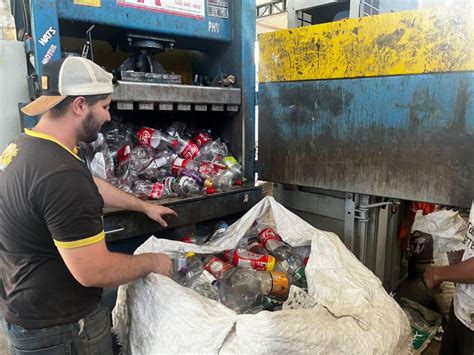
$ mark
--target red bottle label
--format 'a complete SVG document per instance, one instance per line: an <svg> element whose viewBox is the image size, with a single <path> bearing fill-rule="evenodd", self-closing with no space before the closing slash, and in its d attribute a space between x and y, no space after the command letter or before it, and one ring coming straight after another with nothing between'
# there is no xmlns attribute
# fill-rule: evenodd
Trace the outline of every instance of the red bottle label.
<svg viewBox="0 0 474 355"><path fill-rule="evenodd" d="M268 241L273 239L274 240L282 241L281 237L274 231L270 228L265 228L260 232L258 236L260 241L262 242L265 247Z"/></svg>
<svg viewBox="0 0 474 355"><path fill-rule="evenodd" d="M185 147L179 153L180 156L184 158L194 159L198 154L200 150L198 146L194 143L192 141L188 141Z"/></svg>
<svg viewBox="0 0 474 355"><path fill-rule="evenodd" d="M212 256L205 264L205 269L209 272L217 279L222 279L225 272L233 268L234 267L230 264L229 264L214 256Z"/></svg>
<svg viewBox="0 0 474 355"><path fill-rule="evenodd" d="M162 195L163 190L164 186L162 183L157 183L159 182L152 184L152 188L151 191L149 195L149 199L154 199L159 200Z"/></svg>
<svg viewBox="0 0 474 355"><path fill-rule="evenodd" d="M257 270L267 271L269 267L269 262L274 265L274 257L272 256L258 254L248 251L244 249L238 249L233 252L231 263L236 266L250 268ZM224 254L228 261L231 251L225 251ZM271 268L273 269L273 265Z"/></svg>
<svg viewBox="0 0 474 355"><path fill-rule="evenodd" d="M143 127L138 131L137 138L140 145L152 146L151 145L151 139L152 135L155 130L156 129L145 127Z"/></svg>
<svg viewBox="0 0 474 355"><path fill-rule="evenodd" d="M176 176L184 169L185 169L187 164L192 160L190 159L185 159L177 157L173 163L172 168L172 173Z"/></svg>
<svg viewBox="0 0 474 355"><path fill-rule="evenodd" d="M208 134L204 132L201 132L196 136L194 140L195 140L196 144L200 147L213 138Z"/></svg>
<svg viewBox="0 0 474 355"><path fill-rule="evenodd" d="M131 152L131 148L130 145L126 145L117 151L117 156L119 165L120 165L127 161L129 158Z"/></svg>
<svg viewBox="0 0 474 355"><path fill-rule="evenodd" d="M200 163L199 170L200 174L206 176L210 177L209 176L213 177L219 175L219 173L226 169L226 166L224 165L209 161L203 161Z"/></svg>

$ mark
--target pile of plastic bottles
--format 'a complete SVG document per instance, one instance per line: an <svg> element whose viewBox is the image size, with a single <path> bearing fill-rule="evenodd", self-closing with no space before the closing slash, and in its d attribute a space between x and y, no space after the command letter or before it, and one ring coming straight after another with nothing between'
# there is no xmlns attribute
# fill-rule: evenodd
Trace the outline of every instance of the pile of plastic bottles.
<svg viewBox="0 0 474 355"><path fill-rule="evenodd" d="M212 194L216 192L228 191L233 185L242 185L244 178L242 165L229 153L227 145L219 138L213 138L207 130L188 129L184 122L174 122L166 130L144 127L136 129L123 125L100 134L94 142L80 145L90 169L94 175L105 179L121 189L143 199L157 200L170 197L185 196L197 194Z"/></svg>
<svg viewBox="0 0 474 355"><path fill-rule="evenodd" d="M280 310L288 295L290 286L295 285L307 291L307 283L305 273L305 264L310 251L310 246L298 250L283 242L281 237L271 228L256 221L253 226L246 234L235 249L226 251L215 255L198 255L194 252L188 252L180 251L174 261L174 272L173 277L175 281L194 290L203 296L219 302L239 313L257 313L263 310ZM227 224L219 222L215 231L204 244L223 235ZM189 243L196 242L187 236L182 240Z"/></svg>

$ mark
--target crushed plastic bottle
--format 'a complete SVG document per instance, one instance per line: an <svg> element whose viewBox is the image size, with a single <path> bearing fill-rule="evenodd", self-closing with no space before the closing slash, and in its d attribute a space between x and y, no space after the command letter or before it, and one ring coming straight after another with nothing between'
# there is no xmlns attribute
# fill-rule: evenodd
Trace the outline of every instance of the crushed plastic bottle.
<svg viewBox="0 0 474 355"><path fill-rule="evenodd" d="M262 255L268 255L268 251L264 246L259 240L257 236L253 236L248 238L247 242L247 246L248 250L254 253Z"/></svg>
<svg viewBox="0 0 474 355"><path fill-rule="evenodd" d="M238 162L236 158L232 156L227 156L223 158L223 163L226 165L227 169L233 173L235 179L242 179L243 175L243 169L242 165Z"/></svg>
<svg viewBox="0 0 474 355"><path fill-rule="evenodd" d="M273 271L275 266L275 258L270 255L264 255L256 254L252 252L245 249L236 249L232 250L226 250L224 253L224 260L229 262L236 266L247 268L251 268L256 270L269 271Z"/></svg>
<svg viewBox="0 0 474 355"><path fill-rule="evenodd" d="M282 241L281 237L271 228L266 228L263 226L259 226L259 239L265 247L279 262L277 265L277 269L282 271L289 275L292 283L304 289L307 289L307 282L304 268L304 264L298 254L294 251L292 247Z"/></svg>
<svg viewBox="0 0 474 355"><path fill-rule="evenodd" d="M235 267L214 256L209 256L204 259L204 266L221 284L219 292L221 300L227 306L239 312L244 312L260 304L263 296L268 295L280 298L285 298L288 296L289 284L287 275L280 272L258 271L250 269Z"/></svg>
<svg viewBox="0 0 474 355"><path fill-rule="evenodd" d="M133 194L139 198L145 200L157 200L173 196L173 194L168 191L163 183L159 182L154 183L149 181L137 180L139 181L135 181L133 188Z"/></svg>
<svg viewBox="0 0 474 355"><path fill-rule="evenodd" d="M214 178L207 178L204 183L205 188L211 188L211 187L219 191L227 192L234 184L236 180L235 177L234 173L229 170L225 170Z"/></svg>
<svg viewBox="0 0 474 355"><path fill-rule="evenodd" d="M174 190L177 194L179 196L188 196L193 195L199 193L200 189L200 188L197 182L192 178L188 176L182 176L178 178L177 178L174 185Z"/></svg>
<svg viewBox="0 0 474 355"><path fill-rule="evenodd" d="M186 255L184 251L184 248L179 248L179 249L176 256L173 260L173 272L172 276L173 280L174 280L182 285L185 285L186 281L186 276L188 271L187 260Z"/></svg>
<svg viewBox="0 0 474 355"><path fill-rule="evenodd" d="M216 280L205 268L200 258L193 252L187 252L186 255L186 276L185 285L195 291L199 294L210 299L217 301L219 301L219 294L217 289L214 285Z"/></svg>
<svg viewBox="0 0 474 355"><path fill-rule="evenodd" d="M225 221L218 221L216 224L213 234L210 236L209 241L218 239L228 230L229 226Z"/></svg>

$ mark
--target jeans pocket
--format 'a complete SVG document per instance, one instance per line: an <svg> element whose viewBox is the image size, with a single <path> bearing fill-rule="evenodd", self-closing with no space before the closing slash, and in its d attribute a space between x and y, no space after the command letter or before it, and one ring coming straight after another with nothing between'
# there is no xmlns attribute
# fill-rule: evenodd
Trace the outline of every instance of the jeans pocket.
<svg viewBox="0 0 474 355"><path fill-rule="evenodd" d="M110 325L108 308L102 307L99 311L90 316L86 317L84 320L84 325L83 334L88 341L94 341L94 339L103 337L105 333L111 333Z"/></svg>
<svg viewBox="0 0 474 355"><path fill-rule="evenodd" d="M60 355L71 354L71 343L64 343L58 345L47 347L35 349L19 349L13 345L12 347L13 355Z"/></svg>

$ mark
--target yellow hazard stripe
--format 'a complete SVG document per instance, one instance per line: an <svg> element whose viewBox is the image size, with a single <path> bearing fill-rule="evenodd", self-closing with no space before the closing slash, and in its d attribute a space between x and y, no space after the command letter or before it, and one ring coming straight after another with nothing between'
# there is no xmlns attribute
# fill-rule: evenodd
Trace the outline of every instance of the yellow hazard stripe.
<svg viewBox="0 0 474 355"><path fill-rule="evenodd" d="M98 234L97 235L82 239L73 241L59 241L55 239L54 240L56 247L61 248L74 248L86 246L97 243L105 238L105 232L103 231Z"/></svg>
<svg viewBox="0 0 474 355"><path fill-rule="evenodd" d="M259 35L260 60L259 65L259 82L290 81L363 77L459 71L474 71L474 2L464 2L463 6L454 6L398 12L340 21Z"/></svg>

